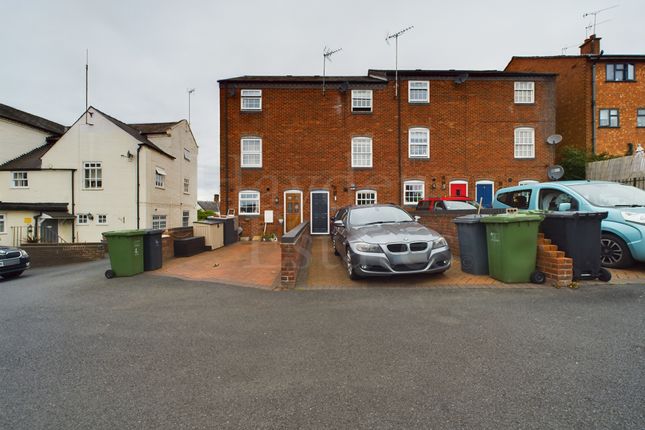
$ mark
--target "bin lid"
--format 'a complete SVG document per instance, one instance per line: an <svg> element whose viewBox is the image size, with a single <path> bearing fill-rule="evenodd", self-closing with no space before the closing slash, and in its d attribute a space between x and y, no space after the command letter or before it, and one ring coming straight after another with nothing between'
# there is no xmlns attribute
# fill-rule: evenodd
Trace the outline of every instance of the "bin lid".
<svg viewBox="0 0 645 430"><path fill-rule="evenodd" d="M113 231L103 232L102 235L106 237L122 237L137 236L141 236L145 234L145 230L135 229L131 230L127 230Z"/></svg>
<svg viewBox="0 0 645 430"><path fill-rule="evenodd" d="M165 231L162 229L144 229L146 230L142 230L142 234L145 235L160 235Z"/></svg>
<svg viewBox="0 0 645 430"><path fill-rule="evenodd" d="M556 211L554 212L548 212L545 214L546 218L560 218L558 219L567 218L593 218L604 219L608 217L608 212L597 212L575 211L564 211L560 212Z"/></svg>
<svg viewBox="0 0 645 430"><path fill-rule="evenodd" d="M504 223L527 222L541 222L545 216L535 213L518 213L516 214L504 214L492 215L481 219L481 222L494 224L495 223Z"/></svg>
<svg viewBox="0 0 645 430"><path fill-rule="evenodd" d="M225 222L225 219L206 219L204 220L194 221L193 224L203 224L207 225L220 224Z"/></svg>
<svg viewBox="0 0 645 430"><path fill-rule="evenodd" d="M481 222L482 218L490 216L486 214L482 215L472 214L468 214L470 215L465 215L458 217L453 220L454 223L459 224L476 224Z"/></svg>

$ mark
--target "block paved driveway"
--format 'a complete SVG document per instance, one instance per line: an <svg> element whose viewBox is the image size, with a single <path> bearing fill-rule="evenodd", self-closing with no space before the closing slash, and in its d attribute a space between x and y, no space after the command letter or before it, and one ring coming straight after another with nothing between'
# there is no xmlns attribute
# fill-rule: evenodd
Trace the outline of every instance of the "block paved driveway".
<svg viewBox="0 0 645 430"><path fill-rule="evenodd" d="M0 282L0 429L78 428L111 429L246 428L419 428L536 429L555 428L590 429L642 429L645 417L645 286L585 286L580 289L425 289L393 288L272 292L145 274L130 278L104 279L107 261L49 269L33 269L17 280Z"/></svg>

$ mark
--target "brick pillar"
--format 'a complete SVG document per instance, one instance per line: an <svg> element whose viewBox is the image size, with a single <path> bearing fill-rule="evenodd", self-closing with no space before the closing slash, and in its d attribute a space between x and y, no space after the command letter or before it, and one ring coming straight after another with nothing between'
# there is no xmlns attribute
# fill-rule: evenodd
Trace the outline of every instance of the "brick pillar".
<svg viewBox="0 0 645 430"><path fill-rule="evenodd" d="M573 272L572 268L573 262L571 258L566 257L564 251L559 251L557 246L552 244L550 239L546 239L541 232L538 237L537 262L537 269L545 273L547 281L551 282L557 287L568 286L572 284L572 280Z"/></svg>

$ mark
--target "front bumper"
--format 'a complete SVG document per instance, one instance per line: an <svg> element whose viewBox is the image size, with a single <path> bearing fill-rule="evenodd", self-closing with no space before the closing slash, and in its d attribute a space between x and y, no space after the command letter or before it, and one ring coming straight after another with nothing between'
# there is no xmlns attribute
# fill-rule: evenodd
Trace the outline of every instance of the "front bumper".
<svg viewBox="0 0 645 430"><path fill-rule="evenodd" d="M445 247L419 252L392 253L386 250L382 253L371 253L361 252L353 250L351 257L355 272L361 276L387 276L399 274L438 273L448 270L451 267L452 257L449 247Z"/></svg>
<svg viewBox="0 0 645 430"><path fill-rule="evenodd" d="M21 257L2 259L0 259L0 275L9 274L26 270L30 268L30 257Z"/></svg>

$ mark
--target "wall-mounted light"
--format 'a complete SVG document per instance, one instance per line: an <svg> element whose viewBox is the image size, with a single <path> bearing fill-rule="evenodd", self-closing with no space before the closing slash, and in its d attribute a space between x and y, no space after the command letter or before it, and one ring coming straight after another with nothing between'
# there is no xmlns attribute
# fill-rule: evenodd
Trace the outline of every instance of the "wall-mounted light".
<svg viewBox="0 0 645 430"><path fill-rule="evenodd" d="M349 188L351 191L355 191L357 188L356 184L352 183Z"/></svg>
<svg viewBox="0 0 645 430"><path fill-rule="evenodd" d="M33 232L33 227L30 223L27 228L27 233L30 237Z"/></svg>
<svg viewBox="0 0 645 430"><path fill-rule="evenodd" d="M434 181L431 186L433 188L431 189L436 189L436 184Z"/></svg>
<svg viewBox="0 0 645 430"><path fill-rule="evenodd" d="M94 216L90 213L88 213L87 216L88 220L92 221L94 218Z"/></svg>
<svg viewBox="0 0 645 430"><path fill-rule="evenodd" d="M278 198L277 194L274 200L275 204L278 205L279 203L279 196Z"/></svg>

